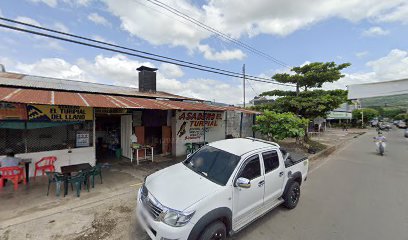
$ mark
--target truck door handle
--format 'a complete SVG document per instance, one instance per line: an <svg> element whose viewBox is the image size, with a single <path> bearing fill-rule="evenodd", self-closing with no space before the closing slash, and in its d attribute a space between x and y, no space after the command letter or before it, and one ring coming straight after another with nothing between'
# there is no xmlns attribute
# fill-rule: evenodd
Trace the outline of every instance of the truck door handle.
<svg viewBox="0 0 408 240"><path fill-rule="evenodd" d="M280 172L279 175L279 177L282 177L284 174L284 172Z"/></svg>
<svg viewBox="0 0 408 240"><path fill-rule="evenodd" d="M263 180L259 182L258 185L260 187L262 187L265 183L265 181Z"/></svg>

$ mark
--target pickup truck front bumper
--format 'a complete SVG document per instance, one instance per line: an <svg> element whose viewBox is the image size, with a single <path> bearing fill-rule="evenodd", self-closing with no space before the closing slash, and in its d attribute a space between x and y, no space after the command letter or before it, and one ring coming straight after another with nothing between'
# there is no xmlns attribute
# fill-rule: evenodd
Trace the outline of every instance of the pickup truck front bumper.
<svg viewBox="0 0 408 240"><path fill-rule="evenodd" d="M187 223L184 227L173 227L166 224L160 221L155 221L152 217L147 211L144 207L139 194L137 200L136 215L139 223L142 227L147 233L152 240L187 240L194 226L191 222Z"/></svg>

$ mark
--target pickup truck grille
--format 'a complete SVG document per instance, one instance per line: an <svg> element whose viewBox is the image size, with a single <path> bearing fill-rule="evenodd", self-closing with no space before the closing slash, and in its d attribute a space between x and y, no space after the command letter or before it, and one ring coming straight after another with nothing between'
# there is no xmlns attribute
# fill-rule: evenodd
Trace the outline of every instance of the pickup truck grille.
<svg viewBox="0 0 408 240"><path fill-rule="evenodd" d="M141 198L143 205L145 208L153 218L154 220L158 221L159 219L160 214L164 211L163 210L159 205L160 204L156 203L153 201L147 196L142 195Z"/></svg>

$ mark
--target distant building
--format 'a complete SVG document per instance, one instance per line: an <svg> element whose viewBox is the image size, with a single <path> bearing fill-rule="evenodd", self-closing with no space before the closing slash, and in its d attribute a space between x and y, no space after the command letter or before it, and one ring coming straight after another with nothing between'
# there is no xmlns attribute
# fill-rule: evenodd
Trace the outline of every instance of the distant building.
<svg viewBox="0 0 408 240"><path fill-rule="evenodd" d="M254 99L250 100L249 102L249 106L258 106L260 105L273 103L276 100L271 99L267 99L266 97L255 96Z"/></svg>
<svg viewBox="0 0 408 240"><path fill-rule="evenodd" d="M327 120L331 123L340 123L343 121L349 122L352 118L352 112L355 108L356 109L355 105L344 103L339 108L335 109L328 114L327 116Z"/></svg>

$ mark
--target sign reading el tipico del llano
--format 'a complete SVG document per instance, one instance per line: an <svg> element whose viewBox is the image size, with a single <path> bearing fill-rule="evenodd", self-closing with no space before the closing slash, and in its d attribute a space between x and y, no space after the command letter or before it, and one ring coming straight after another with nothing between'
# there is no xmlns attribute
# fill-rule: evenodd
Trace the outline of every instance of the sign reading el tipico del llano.
<svg viewBox="0 0 408 240"><path fill-rule="evenodd" d="M28 120L33 121L78 121L93 120L93 113L92 108L88 107L70 106L62 106L40 105L27 105Z"/></svg>

